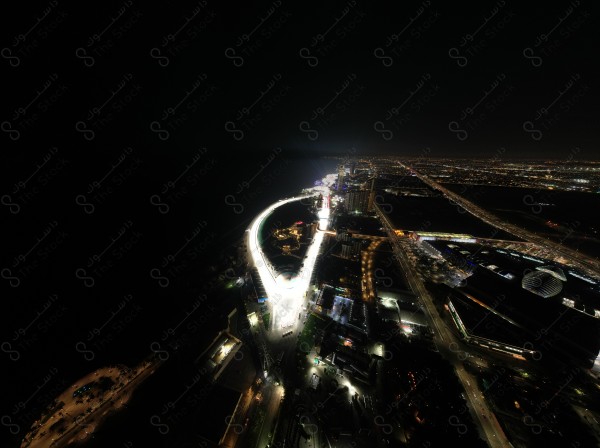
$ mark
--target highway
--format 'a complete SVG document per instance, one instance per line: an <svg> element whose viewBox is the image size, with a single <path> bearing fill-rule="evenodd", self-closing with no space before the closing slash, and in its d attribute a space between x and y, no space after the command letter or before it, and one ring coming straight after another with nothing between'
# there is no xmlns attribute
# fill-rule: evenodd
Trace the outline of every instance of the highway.
<svg viewBox="0 0 600 448"><path fill-rule="evenodd" d="M545 238L512 224L503 221L493 214L469 201L461 196L449 190L425 175L421 174L411 167L407 165L400 163L402 167L415 174L418 178L431 187L441 192L449 199L473 215L486 223L520 238L551 250L564 257L564 263L573 265L589 275L598 278L600 277L600 261L577 251Z"/></svg>
<svg viewBox="0 0 600 448"><path fill-rule="evenodd" d="M512 446L508 440L494 414L490 409L479 388L476 379L466 371L459 356L460 352L456 349L460 346L454 334L448 328L437 312L433 303L433 299L419 278L415 270L408 260L400 239L396 234L389 220L376 203L375 209L387 232L391 242L397 259L407 279L409 286L424 306L430 321L435 329L434 341L440 350L440 354L446 359L451 362L461 383L466 392L468 406L474 421L479 425L480 433L492 448L503 448Z"/></svg>

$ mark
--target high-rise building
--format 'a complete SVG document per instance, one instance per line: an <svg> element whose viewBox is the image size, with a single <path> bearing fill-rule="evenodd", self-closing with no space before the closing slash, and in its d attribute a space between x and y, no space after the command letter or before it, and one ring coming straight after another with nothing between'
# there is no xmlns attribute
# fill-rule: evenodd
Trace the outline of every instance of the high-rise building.
<svg viewBox="0 0 600 448"><path fill-rule="evenodd" d="M351 212L367 213L374 210L375 192L374 185L375 181L374 177L371 181L370 190L364 189L347 192L345 196L346 211Z"/></svg>
<svg viewBox="0 0 600 448"><path fill-rule="evenodd" d="M345 198L345 202L346 210L351 213L354 212L365 213L369 211L370 200L371 192L368 190L359 190L357 191L351 191L346 193Z"/></svg>
<svg viewBox="0 0 600 448"><path fill-rule="evenodd" d="M371 185L370 192L368 200L368 209L367 209L369 212L374 210L375 192L375 177L373 177L371 181Z"/></svg>
<svg viewBox="0 0 600 448"><path fill-rule="evenodd" d="M340 192L342 191L343 187L345 172L345 168L343 164L342 164L338 166L338 174L337 187L337 191Z"/></svg>

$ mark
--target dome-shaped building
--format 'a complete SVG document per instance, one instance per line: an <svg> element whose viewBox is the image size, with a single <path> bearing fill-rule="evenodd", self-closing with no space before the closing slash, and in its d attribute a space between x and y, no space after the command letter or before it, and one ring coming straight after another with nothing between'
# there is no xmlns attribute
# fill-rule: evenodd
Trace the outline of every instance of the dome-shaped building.
<svg viewBox="0 0 600 448"><path fill-rule="evenodd" d="M556 278L564 282L568 280L567 279L562 269L556 266L540 266L535 268L539 271L546 272Z"/></svg>
<svg viewBox="0 0 600 448"><path fill-rule="evenodd" d="M561 268L550 266L542 266L536 268L536 270L525 275L522 280L522 288L542 297L547 298L555 296L562 291L563 281L567 280Z"/></svg>

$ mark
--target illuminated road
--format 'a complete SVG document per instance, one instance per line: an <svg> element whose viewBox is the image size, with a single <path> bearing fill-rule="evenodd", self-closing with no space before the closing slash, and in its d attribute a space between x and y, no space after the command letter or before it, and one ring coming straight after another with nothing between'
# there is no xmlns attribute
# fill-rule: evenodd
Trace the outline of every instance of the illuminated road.
<svg viewBox="0 0 600 448"><path fill-rule="evenodd" d="M369 302L374 303L376 294L374 282L374 273L373 268L374 252L381 243L383 239L373 239L366 250L362 252L361 259L361 269L362 279L361 283L362 287L362 297L364 302Z"/></svg>
<svg viewBox="0 0 600 448"><path fill-rule="evenodd" d="M256 399L257 394L253 384L251 387L246 390L240 400L238 405L235 410L234 414L231 418L225 433L219 443L219 448L233 448L237 446L245 446L248 435L248 426L246 423L247 416L252 412L253 408L259 405Z"/></svg>
<svg viewBox="0 0 600 448"><path fill-rule="evenodd" d="M591 411L586 408L579 406L573 405L573 408L576 412L588 426L596 439L600 445L600 424L598 420L596 415Z"/></svg>
<svg viewBox="0 0 600 448"><path fill-rule="evenodd" d="M323 208L318 211L319 225L312 242L307 251L302 267L296 276L292 280L280 275L270 267L270 262L262 250L259 235L259 231L265 219L277 208L288 203L310 198L317 194L299 196L278 201L267 208L253 221L248 230L248 248L252 257L253 264L257 269L266 292L271 310L272 327L275 334L281 331L294 331L297 326L298 316L305 301L317 256L327 228L329 216L329 200L327 187L323 187L314 190L323 193Z"/></svg>
<svg viewBox="0 0 600 448"><path fill-rule="evenodd" d="M139 385L160 366L161 361L144 361L132 370L123 366L115 367L105 367L97 370L82 378L62 393L55 401L65 403L62 407L58 409L47 419L42 418L34 422L30 431L23 439L21 447L51 447L56 448L73 444L86 440L101 424L104 419L113 412L121 409L129 400L134 389ZM113 387L106 391L101 400L99 392L93 402L83 395L79 403L72 393L78 388L86 384L96 381L103 377L110 378L113 382ZM60 421L64 423L53 428ZM58 431L61 426L65 431Z"/></svg>
<svg viewBox="0 0 600 448"><path fill-rule="evenodd" d="M547 248L555 252L565 258L562 262L565 264L570 264L595 277L600 277L600 262L596 259L589 257L584 254L555 242L544 238L517 226L503 221L494 215L444 187L427 176L421 174L409 166L400 163L401 166L413 173L421 180L431 187L441 192L453 202L460 206L470 213L488 224L525 240Z"/></svg>
<svg viewBox="0 0 600 448"><path fill-rule="evenodd" d="M435 309L432 298L419 278L414 268L409 262L405 251L388 218L375 203L375 209L389 236L397 259L405 275L411 289L423 304L431 322L436 330L434 338L442 356L452 363L455 369L457 376L466 392L467 402L474 421L478 423L481 435L486 439L491 448L503 448L511 446L494 414L490 409L479 388L476 379L464 369L460 355L459 345L455 336L447 327Z"/></svg>
<svg viewBox="0 0 600 448"><path fill-rule="evenodd" d="M268 445L272 439L273 432L275 428L275 419L280 406L284 391L282 386L266 385L263 399L266 410L264 421L257 439L256 448L262 448Z"/></svg>

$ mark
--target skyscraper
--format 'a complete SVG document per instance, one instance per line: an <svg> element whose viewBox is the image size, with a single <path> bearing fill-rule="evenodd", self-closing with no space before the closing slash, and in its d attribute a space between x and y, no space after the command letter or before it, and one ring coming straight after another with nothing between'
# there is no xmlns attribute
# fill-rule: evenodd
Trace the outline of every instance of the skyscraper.
<svg viewBox="0 0 600 448"><path fill-rule="evenodd" d="M360 190L356 191L351 191L346 193L345 198L345 204L347 212L356 212L365 213L369 211L370 200L371 192L368 190Z"/></svg>
<svg viewBox="0 0 600 448"><path fill-rule="evenodd" d="M338 166L338 172L337 191L341 192L343 188L343 185L345 173L345 168L343 164L342 164Z"/></svg>
<svg viewBox="0 0 600 448"><path fill-rule="evenodd" d="M374 176L371 181L370 193L369 194L367 211L371 212L374 208L375 192L374 185L375 187L375 177L377 176Z"/></svg>

